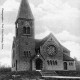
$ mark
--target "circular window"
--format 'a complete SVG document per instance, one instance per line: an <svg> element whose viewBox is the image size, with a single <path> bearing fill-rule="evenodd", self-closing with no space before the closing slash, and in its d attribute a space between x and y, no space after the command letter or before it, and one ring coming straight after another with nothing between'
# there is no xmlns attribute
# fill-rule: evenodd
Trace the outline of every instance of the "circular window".
<svg viewBox="0 0 80 80"><path fill-rule="evenodd" d="M49 56L50 55L51 56L56 55L56 47L54 45L50 45L46 48L48 49L46 50Z"/></svg>

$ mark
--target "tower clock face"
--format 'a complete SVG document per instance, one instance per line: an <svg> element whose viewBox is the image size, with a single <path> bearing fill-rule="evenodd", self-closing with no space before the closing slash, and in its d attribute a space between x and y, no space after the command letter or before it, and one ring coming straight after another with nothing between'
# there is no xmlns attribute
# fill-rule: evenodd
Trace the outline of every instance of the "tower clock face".
<svg viewBox="0 0 80 80"><path fill-rule="evenodd" d="M48 55L52 56L55 55L56 55L56 47L54 45L50 45L47 47L47 51Z"/></svg>

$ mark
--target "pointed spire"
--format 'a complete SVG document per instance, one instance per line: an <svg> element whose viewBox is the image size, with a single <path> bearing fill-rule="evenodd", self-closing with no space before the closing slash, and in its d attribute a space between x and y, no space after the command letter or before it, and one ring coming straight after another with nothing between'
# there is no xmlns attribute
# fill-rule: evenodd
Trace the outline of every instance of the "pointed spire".
<svg viewBox="0 0 80 80"><path fill-rule="evenodd" d="M22 0L20 6L18 14L17 19L21 18L30 19L34 19L33 16L32 11L31 13L31 9L27 0Z"/></svg>

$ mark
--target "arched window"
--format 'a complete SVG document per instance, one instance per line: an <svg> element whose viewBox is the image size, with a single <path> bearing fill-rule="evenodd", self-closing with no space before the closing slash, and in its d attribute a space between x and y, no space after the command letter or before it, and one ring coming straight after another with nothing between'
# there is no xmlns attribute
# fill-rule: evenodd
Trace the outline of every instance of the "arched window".
<svg viewBox="0 0 80 80"><path fill-rule="evenodd" d="M55 65L57 65L57 61L55 61Z"/></svg>
<svg viewBox="0 0 80 80"><path fill-rule="evenodd" d="M50 65L52 65L52 60L50 60Z"/></svg>
<svg viewBox="0 0 80 80"><path fill-rule="evenodd" d="M27 27L27 34L30 34L30 27Z"/></svg>
<svg viewBox="0 0 80 80"><path fill-rule="evenodd" d="M71 66L73 66L73 63L71 62L68 64Z"/></svg>
<svg viewBox="0 0 80 80"><path fill-rule="evenodd" d="M47 59L47 64L50 65L50 61L48 60Z"/></svg>
<svg viewBox="0 0 80 80"><path fill-rule="evenodd" d="M67 70L67 62L64 62L64 70Z"/></svg>
<svg viewBox="0 0 80 80"><path fill-rule="evenodd" d="M29 58L30 56L31 58L31 52L29 51L24 51L24 56Z"/></svg>
<svg viewBox="0 0 80 80"><path fill-rule="evenodd" d="M16 72L17 70L17 59L16 61Z"/></svg>
<svg viewBox="0 0 80 80"><path fill-rule="evenodd" d="M26 27L23 27L23 33L26 34Z"/></svg>

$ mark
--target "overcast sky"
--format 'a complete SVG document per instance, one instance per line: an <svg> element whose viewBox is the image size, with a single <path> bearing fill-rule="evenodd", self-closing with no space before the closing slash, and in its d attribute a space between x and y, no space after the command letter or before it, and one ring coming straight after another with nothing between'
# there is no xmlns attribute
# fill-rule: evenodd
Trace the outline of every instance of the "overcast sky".
<svg viewBox="0 0 80 80"><path fill-rule="evenodd" d="M61 44L68 48L71 52L71 57L76 57L79 61L80 59L80 0L28 0L32 10L33 16L34 14L35 22L35 37L39 39L43 38L49 34L51 32L52 32L54 36L58 39ZM4 33L4 48L2 51L0 47L0 64L3 65L11 66L11 61L12 45L13 37L15 34L15 24L14 24L16 19L19 7L21 0L0 0L0 15L1 13L2 6L4 9L4 30L5 28ZM1 14L0 16L0 40L1 38ZM1 43L0 46L1 48Z"/></svg>

